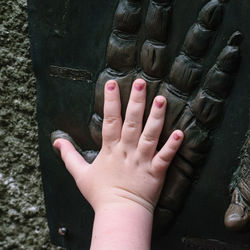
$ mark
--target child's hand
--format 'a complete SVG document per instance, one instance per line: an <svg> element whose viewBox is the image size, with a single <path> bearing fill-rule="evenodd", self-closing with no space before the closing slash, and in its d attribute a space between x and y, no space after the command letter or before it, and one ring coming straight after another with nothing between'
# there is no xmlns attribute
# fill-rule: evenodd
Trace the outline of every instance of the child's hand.
<svg viewBox="0 0 250 250"><path fill-rule="evenodd" d="M157 203L164 181L166 171L170 163L181 144L184 134L180 131L174 131L162 149L156 153L156 149L163 125L166 106L166 99L162 96L157 96L154 100L151 111L142 133L142 123L145 105L146 95L146 83L141 79L137 79L134 83L132 89L124 123L122 125L120 98L118 84L112 80L107 82L105 88L104 118L102 135L103 139L102 149L95 160L92 164L88 164L76 150L70 142L64 139L57 139L54 143L54 147L60 150L62 158L68 170L74 178L80 191L92 206L95 212L108 208L132 206L146 208L152 214Z"/></svg>

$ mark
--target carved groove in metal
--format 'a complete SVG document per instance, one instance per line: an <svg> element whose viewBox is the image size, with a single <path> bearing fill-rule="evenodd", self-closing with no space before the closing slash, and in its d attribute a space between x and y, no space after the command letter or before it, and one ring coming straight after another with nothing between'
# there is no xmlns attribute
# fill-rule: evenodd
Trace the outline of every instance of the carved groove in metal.
<svg viewBox="0 0 250 250"><path fill-rule="evenodd" d="M90 72L86 71L87 70L74 69L63 67L62 67L51 65L50 68L50 76L53 77L65 78L66 79L77 80L81 81L86 80L92 80L92 76Z"/></svg>

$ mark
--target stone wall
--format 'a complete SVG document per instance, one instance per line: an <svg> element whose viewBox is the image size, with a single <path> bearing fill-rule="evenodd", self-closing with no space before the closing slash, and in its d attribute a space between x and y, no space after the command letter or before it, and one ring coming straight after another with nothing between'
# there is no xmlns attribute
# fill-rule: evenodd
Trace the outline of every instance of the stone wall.
<svg viewBox="0 0 250 250"><path fill-rule="evenodd" d="M0 249L59 249L50 244L49 240L47 223L45 212L41 179L39 168L37 127L36 116L36 98L35 79L33 75L29 51L29 44L27 14L26 12L27 6L26 0L0 0L0 110Z"/></svg>

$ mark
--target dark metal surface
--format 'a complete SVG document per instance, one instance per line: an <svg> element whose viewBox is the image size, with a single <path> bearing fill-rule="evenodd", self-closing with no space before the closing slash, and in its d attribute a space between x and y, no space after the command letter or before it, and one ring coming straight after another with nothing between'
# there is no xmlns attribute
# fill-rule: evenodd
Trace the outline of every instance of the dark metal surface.
<svg viewBox="0 0 250 250"><path fill-rule="evenodd" d="M94 108L95 84L99 75L105 67L106 61L105 57L114 15L118 1L91 0L69 0L41 1L28 1L29 7L29 20L32 50L32 57L37 80L40 159L48 218L52 241L56 244L65 246L69 249L88 249L90 242L93 217L93 212L91 208L78 191L73 180L53 151L50 141L51 132L59 129L69 133L83 150L97 149L88 128ZM208 50L204 67L206 72L211 67L230 36L236 31L240 31L244 37L241 47L242 58L240 68L234 82L234 86L224 106L225 113L213 135L213 146L208 156L206 163L201 169L200 178L195 181L183 207L173 226L167 231L160 235L154 234L153 249L185 249L183 238L214 239L238 247L250 245L250 233L238 234L226 230L224 224L224 215L229 201L228 188L232 175L238 164L238 155L248 127L249 85L250 79L249 69L250 65L250 24L249 19L250 3L246 0L240 1L230 1L225 5L223 21L217 29ZM208 1L198 0L187 1L177 0L173 2L172 19L169 30L170 34L167 44L167 58L166 67L170 67L182 46L186 33L195 21L200 10ZM67 228L67 234L63 236L57 232L61 228ZM143 2L143 16L149 1ZM201 247L206 248L206 242L202 241Z"/></svg>

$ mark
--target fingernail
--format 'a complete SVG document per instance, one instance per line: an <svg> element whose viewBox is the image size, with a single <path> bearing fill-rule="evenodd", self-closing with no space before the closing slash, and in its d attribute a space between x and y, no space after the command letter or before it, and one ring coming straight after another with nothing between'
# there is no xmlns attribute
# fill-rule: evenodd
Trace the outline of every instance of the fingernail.
<svg viewBox="0 0 250 250"><path fill-rule="evenodd" d="M155 100L155 103L158 108L162 108L164 104L164 100Z"/></svg>
<svg viewBox="0 0 250 250"><path fill-rule="evenodd" d="M58 150L60 150L61 146L61 143L59 141L55 141L53 144L53 147Z"/></svg>
<svg viewBox="0 0 250 250"><path fill-rule="evenodd" d="M111 81L112 82L108 82L107 85L107 89L111 91L114 90L116 85L115 82Z"/></svg>
<svg viewBox="0 0 250 250"><path fill-rule="evenodd" d="M173 136L173 137L175 140L179 140L181 137L178 133L174 133Z"/></svg>
<svg viewBox="0 0 250 250"><path fill-rule="evenodd" d="M135 89L139 91L143 90L143 89L145 85L145 83L143 82L136 82L134 86L135 86Z"/></svg>
<svg viewBox="0 0 250 250"><path fill-rule="evenodd" d="M53 149L55 153L58 157L62 157L61 156L60 150L61 146L60 142L56 141L53 143Z"/></svg>

